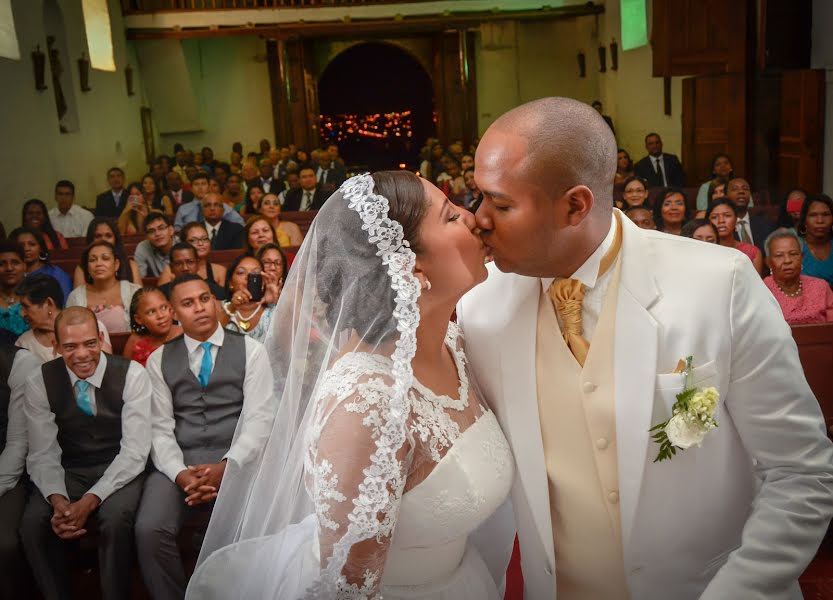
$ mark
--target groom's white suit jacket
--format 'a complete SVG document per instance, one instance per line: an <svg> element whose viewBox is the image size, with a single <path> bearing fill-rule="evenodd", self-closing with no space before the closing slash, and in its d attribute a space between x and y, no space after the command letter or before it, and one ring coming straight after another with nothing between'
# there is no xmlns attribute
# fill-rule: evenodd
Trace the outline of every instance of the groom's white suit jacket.
<svg viewBox="0 0 833 600"><path fill-rule="evenodd" d="M796 579L815 554L833 511L833 450L825 432L819 406L805 380L791 333L777 304L746 256L735 250L637 228L623 217L622 267L615 324L614 373L619 491L625 572L632 600L801 598ZM458 319L464 330L467 354L482 392L496 413L513 450L518 470L512 496L520 542L526 597L536 600L555 599L555 561L548 487L536 389L536 329L541 280L502 272L490 265L489 279L465 296L458 306ZM701 447L678 453L672 460L653 464L658 449L647 432L652 425L665 420L683 385L682 376L672 374L680 357L694 356L694 385L717 387L721 396L716 418L720 426L708 433Z"/></svg>

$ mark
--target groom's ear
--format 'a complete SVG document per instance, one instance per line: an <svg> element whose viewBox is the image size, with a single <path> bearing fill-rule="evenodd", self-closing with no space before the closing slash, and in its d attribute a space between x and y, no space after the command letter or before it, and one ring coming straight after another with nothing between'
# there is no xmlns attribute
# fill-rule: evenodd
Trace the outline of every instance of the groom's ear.
<svg viewBox="0 0 833 600"><path fill-rule="evenodd" d="M578 225L587 217L594 207L595 199L592 191L586 185L577 185L567 190L559 201L566 203L568 223L574 226Z"/></svg>

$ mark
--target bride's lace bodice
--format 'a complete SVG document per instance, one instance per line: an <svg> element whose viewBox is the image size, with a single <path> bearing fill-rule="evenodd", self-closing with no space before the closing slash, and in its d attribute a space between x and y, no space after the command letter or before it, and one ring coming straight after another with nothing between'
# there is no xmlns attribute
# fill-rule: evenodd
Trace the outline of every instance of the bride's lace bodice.
<svg viewBox="0 0 833 600"><path fill-rule="evenodd" d="M392 396L391 359L375 354L356 352L343 355L323 377L309 435L305 465L307 490L315 505L322 567L333 550L333 544L350 528L357 528L365 540L352 547L339 582L338 598L373 598L382 585L417 585L447 574L459 564L465 549L466 537L502 503L508 493L514 471L510 450L493 414L486 409L470 389L461 333L456 325L451 323L445 340L457 367L459 383L458 398L436 394L416 380L409 394L409 412L406 423L406 442L392 458L397 464L379 464L378 446L389 443L386 427L390 420L388 399ZM393 469L400 475L392 480L386 475Z"/></svg>

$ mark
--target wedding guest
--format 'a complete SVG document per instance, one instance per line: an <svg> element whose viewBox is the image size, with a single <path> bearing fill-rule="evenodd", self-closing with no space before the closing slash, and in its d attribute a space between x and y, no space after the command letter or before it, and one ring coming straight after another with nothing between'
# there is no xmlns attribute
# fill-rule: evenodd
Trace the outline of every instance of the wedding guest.
<svg viewBox="0 0 833 600"><path fill-rule="evenodd" d="M764 249L763 245L767 237L774 229L773 225L763 216L750 214L748 210L752 200L751 188L746 180L741 178L733 178L726 184L726 198L734 202L737 208L737 221L735 234L739 241L754 244L763 255Z"/></svg>
<svg viewBox="0 0 833 600"><path fill-rule="evenodd" d="M23 257L23 252L20 246L10 241L1 241L0 246L0 342L9 342L13 343L15 339L28 330L29 326L22 314L22 307L16 289L25 278L25 265Z"/></svg>
<svg viewBox="0 0 833 600"><path fill-rule="evenodd" d="M30 199L23 205L22 214L22 226L30 228L42 236L43 242L48 250L61 249L68 249L68 244L63 235L55 230L50 220L48 211L45 204L40 199Z"/></svg>
<svg viewBox="0 0 833 600"><path fill-rule="evenodd" d="M172 247L170 255L169 273L170 277L167 282L159 284L160 291L169 299L172 280L181 275L187 273L195 273L205 280L217 300L222 301L226 299L226 295L225 288L217 283L213 277L203 277L199 271L199 266L200 262L197 249L191 244L186 242L180 242ZM212 271L217 273L216 269L219 265L213 265ZM223 266L222 271L224 278L227 271Z"/></svg>
<svg viewBox="0 0 833 600"><path fill-rule="evenodd" d="M282 207L278 197L274 194L267 194L261 199L259 213L274 229L277 235L276 242L283 247L295 246L299 246L303 243L304 236L299 226L295 222L281 220Z"/></svg>
<svg viewBox="0 0 833 600"><path fill-rule="evenodd" d="M121 214L126 197L124 193L125 177L124 171L118 167L111 167L107 172L107 178L109 189L96 197L95 216L117 219Z"/></svg>
<svg viewBox="0 0 833 600"><path fill-rule="evenodd" d="M25 379L39 366L39 361L27 351L19 348L10 343L2 342L0 346L0 561L4 567L0 571L0 599L29 598L30 592L21 576L27 569L18 535L18 531L26 500L26 478L22 478L28 446L25 414L23 410Z"/></svg>
<svg viewBox="0 0 833 600"><path fill-rule="evenodd" d="M123 350L123 356L136 361L145 366L147 360L151 353L163 344L173 339L182 333L181 326L173 324L172 308L168 299L158 287L143 287L135 293L131 302L129 313L132 333L128 339Z"/></svg>
<svg viewBox="0 0 833 600"><path fill-rule="evenodd" d="M265 271L259 259L253 256L241 255L230 264L225 290L229 300L222 303L223 312L219 314L220 323L228 329L251 337L262 343L269 330L273 312L280 292L279 281L271 271ZM250 273L260 274L262 278L261 294L262 298L255 300L248 286L248 277Z"/></svg>
<svg viewBox="0 0 833 600"><path fill-rule="evenodd" d="M230 221L223 218L224 209L229 208L223 203L220 195L211 191L202 198L202 211L203 221L208 234L212 250L229 250L242 248L244 236L244 226Z"/></svg>
<svg viewBox="0 0 833 600"><path fill-rule="evenodd" d="M833 291L825 280L802 274L802 253L800 239L794 231L784 228L779 228L766 239L767 262L772 274L765 278L764 282L776 298L784 314L785 320L791 325L833 322Z"/></svg>
<svg viewBox="0 0 833 600"><path fill-rule="evenodd" d="M132 258L128 258L121 234L117 226L112 219L105 217L97 217L92 220L86 232L86 242L88 246L95 241L106 241L113 245L116 251L116 257L119 261L119 279L130 281L138 285L142 283L142 277L138 263ZM75 268L73 275L73 288L84 284L86 275L80 265Z"/></svg>
<svg viewBox="0 0 833 600"><path fill-rule="evenodd" d="M802 247L803 257L803 274L823 279L833 286L833 252L831 252L831 240L833 240L833 200L827 195L821 194L806 198L802 207L797 227L798 234L803 237Z"/></svg>
<svg viewBox="0 0 833 600"><path fill-rule="evenodd" d="M623 204L622 208L626 210L629 207L646 205L649 194L647 188L645 181L635 176L633 176L625 180L623 192Z"/></svg>
<svg viewBox="0 0 833 600"><path fill-rule="evenodd" d="M275 406L272 372L264 347L256 341L224 329L218 321L216 304L206 282L194 274L183 274L174 280L170 291L175 318L182 324L183 334L150 354L147 365L153 389L152 410L152 459L155 470L148 476L136 521L136 538L140 568L147 588L154 600L183 599L187 581L176 539L186 517L198 510L210 511L222 481L227 460L243 466L258 456L271 430Z"/></svg>
<svg viewBox="0 0 833 600"><path fill-rule="evenodd" d="M634 167L633 162L627 151L619 147L617 155L617 169L614 178L614 185L624 184L628 179L634 176Z"/></svg>
<svg viewBox="0 0 833 600"><path fill-rule="evenodd" d="M176 171L169 171L166 176L167 192L173 204L175 212L183 204L187 203L194 199L194 195L191 191L184 188L182 176Z"/></svg>
<svg viewBox="0 0 833 600"><path fill-rule="evenodd" d="M752 262L759 274L763 271L763 261L762 254L756 245L736 240L735 233L738 216L738 210L735 203L728 198L723 198L712 203L707 211L706 218L714 225L718 232L719 244L727 247L734 248L744 253Z"/></svg>
<svg viewBox="0 0 833 600"><path fill-rule="evenodd" d="M305 168L300 170L299 174L300 188L293 190L289 190L286 195L283 205L283 209L287 211L299 211L318 210L326 201L329 195L317 187L315 170L311 168Z"/></svg>
<svg viewBox="0 0 833 600"><path fill-rule="evenodd" d="M467 190L463 202L464 207L468 209L471 212L475 214L481 203L484 196L477 186L474 175L474 169L470 168L464 172L464 179Z"/></svg>
<svg viewBox="0 0 833 600"><path fill-rule="evenodd" d="M235 209L242 217L250 217L258 212L261 200L265 194L262 187L258 184L253 184L247 187L243 203L235 207Z"/></svg>
<svg viewBox="0 0 833 600"><path fill-rule="evenodd" d="M448 158L446 161L446 170L437 179L437 185L452 202L457 205L462 205L464 196L467 190L461 170L460 164L455 158Z"/></svg>
<svg viewBox="0 0 833 600"><path fill-rule="evenodd" d="M278 243L282 238L288 244L288 236L282 232L276 232L270 222L263 216L258 215L249 218L245 227L243 251L245 255L254 256L263 245L271 243Z"/></svg>
<svg viewBox="0 0 833 600"><path fill-rule="evenodd" d="M274 166L268 157L261 159L258 164L259 166L259 176L249 183L260 185L266 193L270 193L275 189L279 189L279 182L275 180L273 176Z"/></svg>
<svg viewBox="0 0 833 600"><path fill-rule="evenodd" d="M143 193L141 184L137 183L131 183L127 188L127 201L124 206L118 220L118 230L124 235L129 235L142 234L142 224L145 217L151 212L152 208L145 200Z"/></svg>
<svg viewBox="0 0 833 600"><path fill-rule="evenodd" d="M242 186L242 179L240 175L234 174L230 174L227 179L222 197L224 203L232 208L236 208L238 205L243 203L245 199L244 192Z"/></svg>
<svg viewBox="0 0 833 600"><path fill-rule="evenodd" d="M725 197L726 186L728 182L728 179L722 178L714 178L709 184L707 195L709 204L717 200ZM705 218L706 213L706 209L697 209L695 212L695 218L700 219Z"/></svg>
<svg viewBox="0 0 833 600"><path fill-rule="evenodd" d="M65 271L49 262L50 255L41 237L34 230L22 227L12 231L8 239L22 247L27 278L36 274L44 274L53 277L60 284L65 298L69 295L72 289L72 281Z"/></svg>
<svg viewBox="0 0 833 600"><path fill-rule="evenodd" d="M61 358L47 362L33 372L26 382L24 408L27 420L29 448L27 466L34 488L26 503L20 529L23 546L41 592L47 599L72 597L66 542L85 537L92 522L96 525L102 599L121 600L130 596L135 514L142 491L143 474L149 453L151 432L150 414L151 386L145 370L137 363L101 351L101 339L94 314L86 308L76 307L65 310L55 322L56 342Z"/></svg>
<svg viewBox="0 0 833 600"><path fill-rule="evenodd" d="M193 222L203 223L204 221L202 201L209 192L209 181L208 176L204 173L196 173L192 179L192 189L194 196L194 201L186 203L180 206L176 214L174 225L175 230L179 231L187 224ZM238 224L242 227L245 224L243 219L237 212L227 205L223 204L223 212L222 219Z"/></svg>
<svg viewBox="0 0 833 600"><path fill-rule="evenodd" d="M204 224L194 222L188 224L181 230L180 239L195 248L198 262L195 272L204 279L214 281L220 289L224 286L227 272L226 267L217 263L211 263L209 259L211 248L207 230ZM163 270L157 283L161 286L173 280L174 276L170 267Z"/></svg>
<svg viewBox="0 0 833 600"><path fill-rule="evenodd" d="M108 242L102 240L94 242L86 248L81 259L81 264L85 273L86 283L75 288L66 300L67 307L79 306L89 308L106 327L109 333L126 333L130 331L127 309L130 305L133 294L141 287L118 277L119 263L114 246Z"/></svg>
<svg viewBox="0 0 833 600"><path fill-rule="evenodd" d="M656 133L649 133L645 138L645 148L649 154L637 162L634 168L635 175L647 182L649 186L654 187L685 186L685 180L681 164L676 155L663 153L663 145L660 135Z"/></svg>
<svg viewBox="0 0 833 600"><path fill-rule="evenodd" d="M719 237L718 230L712 222L706 219L693 219L683 226L681 233L682 236L710 243L719 244Z"/></svg>
<svg viewBox="0 0 833 600"><path fill-rule="evenodd" d="M786 193L780 205L778 224L779 228L786 228L795 229L800 217L802 207L807 197L807 193L803 189L795 188Z"/></svg>
<svg viewBox="0 0 833 600"><path fill-rule="evenodd" d="M150 173L143 175L141 181L142 195L146 206L153 211L159 211L171 217L174 217L174 206L169 196L161 188L160 184L157 183L157 178Z"/></svg>
<svg viewBox="0 0 833 600"><path fill-rule="evenodd" d="M161 213L153 212L146 217L143 225L147 238L139 243L135 250L134 255L142 277L158 277L168 264L170 250L176 241L174 230L169 217Z"/></svg>
<svg viewBox="0 0 833 600"><path fill-rule="evenodd" d="M461 169L463 173L470 169L474 169L474 155L469 153L462 154L461 163Z"/></svg>
<svg viewBox="0 0 833 600"><path fill-rule="evenodd" d="M261 262L264 272L272 274L277 280L279 290L282 288L288 266L287 258L281 249L277 244L265 244L257 253L256 257Z"/></svg>
<svg viewBox="0 0 833 600"><path fill-rule="evenodd" d="M679 235L684 224L689 218L689 213L685 197L683 191L678 188L664 188L657 197L654 206L653 213L654 221L658 230L673 235Z"/></svg>
<svg viewBox="0 0 833 600"><path fill-rule="evenodd" d="M625 209L624 214L638 227L644 229L655 230L657 229L651 209L644 205L635 205Z"/></svg>
<svg viewBox="0 0 833 600"><path fill-rule="evenodd" d="M49 211L48 215L55 230L62 234L65 238L82 237L93 217L93 213L74 203L75 195L75 187L73 183L67 180L61 180L55 184L55 198L57 206Z"/></svg>
<svg viewBox="0 0 833 600"><path fill-rule="evenodd" d="M720 153L713 158L712 165L712 172L709 180L700 185L696 198L696 210L705 212L711 199L710 188L712 184L715 180L729 180L734 178L733 164L728 154Z"/></svg>
<svg viewBox="0 0 833 600"><path fill-rule="evenodd" d="M56 349L54 323L65 306L63 293L57 281L49 275L37 274L26 278L16 290L21 302L23 316L31 328L17 339L16 345L29 351L41 362L47 362L60 356ZM109 354L112 349L109 333L103 323L99 321L98 328L102 335L102 349Z"/></svg>

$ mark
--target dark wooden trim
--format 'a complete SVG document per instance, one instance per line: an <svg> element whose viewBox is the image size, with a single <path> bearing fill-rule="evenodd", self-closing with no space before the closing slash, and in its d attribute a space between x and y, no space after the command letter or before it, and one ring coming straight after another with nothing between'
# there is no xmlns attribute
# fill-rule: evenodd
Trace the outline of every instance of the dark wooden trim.
<svg viewBox="0 0 833 600"><path fill-rule="evenodd" d="M127 28L126 35L128 40L167 39L194 39L216 37L248 35L259 35L267 38L282 39L345 36L343 37L399 35L413 33L441 32L445 30L475 27L484 22L508 20L550 20L569 19L581 16L602 14L605 7L597 5L585 5L544 10L521 11L483 12L445 16L406 17L401 20L386 19L293 23L250 26L230 26L172 29L147 29Z"/></svg>

